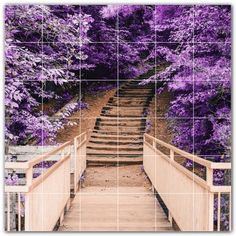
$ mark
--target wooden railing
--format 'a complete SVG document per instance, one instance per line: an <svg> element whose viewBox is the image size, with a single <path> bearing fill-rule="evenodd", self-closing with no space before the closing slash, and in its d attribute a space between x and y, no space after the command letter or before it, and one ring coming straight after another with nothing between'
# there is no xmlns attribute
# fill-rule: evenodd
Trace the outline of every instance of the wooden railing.
<svg viewBox="0 0 236 236"><path fill-rule="evenodd" d="M231 229L231 188L230 184L222 185L215 185L213 179L213 172L216 170L231 170L231 163L218 163L210 161L188 153L145 133L144 138L144 150L143 163L145 171L151 181L156 193L158 197L160 197L168 211L168 217L170 221L174 220L180 229L184 231L203 231L224 230L222 227L227 220L229 225L228 231ZM197 167L188 170L183 163L183 160L190 160ZM228 207L227 212L222 212L222 200L226 201ZM204 173L204 168L206 173L202 176L198 174L198 170L199 166ZM223 215L225 219L220 219Z"/></svg>
<svg viewBox="0 0 236 236"><path fill-rule="evenodd" d="M74 168L74 191L76 191L79 179L86 167L86 132L76 137L75 137L73 141L69 141L49 152L34 158L26 162L5 162L5 170L24 170L26 182L24 185L5 186L6 202L6 230L11 231L11 218L16 217L18 231L24 230L27 231L52 231L59 220L62 221L64 214L70 203L70 190L71 180L70 176L71 168L71 163ZM33 166L46 160L55 159L55 155L58 160L49 169L42 169L41 175L36 178L33 178ZM11 212L14 207L16 210L14 214ZM73 145L74 151L74 156L71 149Z"/></svg>

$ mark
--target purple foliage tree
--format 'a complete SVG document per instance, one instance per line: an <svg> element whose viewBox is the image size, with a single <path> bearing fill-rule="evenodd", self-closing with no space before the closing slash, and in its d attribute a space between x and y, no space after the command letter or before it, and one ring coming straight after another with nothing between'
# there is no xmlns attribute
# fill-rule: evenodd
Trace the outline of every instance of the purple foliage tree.
<svg viewBox="0 0 236 236"><path fill-rule="evenodd" d="M59 99L68 89L65 84L70 80L89 79L104 79L115 80L119 71L119 78L132 78L154 68L155 63L168 62L166 69L150 77L146 82L152 81L156 78L173 93L172 100L167 116L175 133L173 143L179 147L199 155L214 156L216 160L221 160L223 156L230 154L230 124L231 30L230 20L231 16L230 6L217 6L169 5L162 6L134 5L106 6L74 6L58 5L52 6L18 5L16 6L7 6L5 15L6 33L6 113L7 119L6 123L7 137L16 143L20 140L24 142L30 137L36 138L41 135L41 127L50 125L47 115L39 112L42 102L55 98ZM51 84L66 88L58 92ZM42 94L41 89L46 80L46 86Z"/></svg>
<svg viewBox="0 0 236 236"><path fill-rule="evenodd" d="M167 115L169 119L176 120L172 126L176 134L173 141L176 145L189 151L197 154L206 156L211 155L215 156L215 160L219 160L222 155L226 156L230 154L230 139L231 135L230 120L230 106L231 54L231 26L230 21L231 17L230 6L161 6L156 8L156 22L155 26L157 35L161 35L162 39L169 43L157 45L156 51L158 59L167 61L169 65L166 69L158 74L158 79L163 80L173 94L173 98ZM193 119L186 123L186 118Z"/></svg>
<svg viewBox="0 0 236 236"><path fill-rule="evenodd" d="M80 47L88 41L87 32L93 19L89 15L81 14L78 7L74 6L58 9L53 6L35 5L10 5L5 7L5 17L6 39L5 54L6 60L5 64L6 70L5 94L6 112L6 136L7 140L13 143L22 144L33 138L40 142L49 136L55 135L60 123L52 123L48 116L42 112L42 104L48 100L53 98L60 99L64 94L63 88L68 80L77 81L76 73L82 66L86 56ZM55 91L56 85L62 88L58 95ZM50 84L54 84L54 89L47 89Z"/></svg>

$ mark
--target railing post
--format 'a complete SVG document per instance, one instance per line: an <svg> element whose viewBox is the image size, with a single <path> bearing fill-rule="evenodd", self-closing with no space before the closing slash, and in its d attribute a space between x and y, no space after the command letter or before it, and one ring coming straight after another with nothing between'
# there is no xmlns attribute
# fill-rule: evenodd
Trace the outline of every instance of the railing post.
<svg viewBox="0 0 236 236"><path fill-rule="evenodd" d="M77 188L77 170L78 172L77 167L77 139L75 136L73 144L74 151L74 155L73 159L75 160L73 160L74 166L74 194L76 194Z"/></svg>
<svg viewBox="0 0 236 236"><path fill-rule="evenodd" d="M10 226L10 204L11 206L10 201L10 194L11 193L7 192L7 231L10 231L11 227Z"/></svg>
<svg viewBox="0 0 236 236"><path fill-rule="evenodd" d="M21 199L19 191L17 195L18 201L18 231L21 231Z"/></svg>
<svg viewBox="0 0 236 236"><path fill-rule="evenodd" d="M213 193L209 191L208 204L209 209L208 210L208 231L213 231L214 229L214 221L213 223L214 217L214 193ZM208 167L207 166L206 173L206 181L208 186L211 187L213 184L213 169Z"/></svg>
<svg viewBox="0 0 236 236"><path fill-rule="evenodd" d="M30 222L31 218L30 216L31 212L30 207L30 197L31 197L30 193L26 193L25 196L25 231L29 231L31 230L30 227ZM33 178L33 168L31 165L26 171L26 184L29 188L31 186Z"/></svg>
<svg viewBox="0 0 236 236"><path fill-rule="evenodd" d="M33 175L33 168L31 165L26 171L26 184L29 188L32 183Z"/></svg>
<svg viewBox="0 0 236 236"><path fill-rule="evenodd" d="M24 225L25 223L25 227L24 231L31 231L30 222L31 218L30 201L30 197L31 197L30 193L26 193L25 196L25 220Z"/></svg>
<svg viewBox="0 0 236 236"><path fill-rule="evenodd" d="M172 227L173 222L173 218L169 210L168 211L168 220L171 224Z"/></svg>
<svg viewBox="0 0 236 236"><path fill-rule="evenodd" d="M155 150L156 147L156 143L155 140L152 139L152 146Z"/></svg>
<svg viewBox="0 0 236 236"><path fill-rule="evenodd" d="M218 207L217 212L217 231L220 231L221 225L220 226L221 220L221 192L218 192L218 197L217 195L218 199L218 205L217 209Z"/></svg>
<svg viewBox="0 0 236 236"><path fill-rule="evenodd" d="M214 221L213 223L214 217L214 193L210 192L208 192L208 231L214 231Z"/></svg>
<svg viewBox="0 0 236 236"><path fill-rule="evenodd" d="M208 167L207 166L206 172L207 170L206 175L206 179L208 186L212 186L213 184L213 169Z"/></svg>
<svg viewBox="0 0 236 236"><path fill-rule="evenodd" d="M174 160L174 152L171 148L170 150L170 158L173 162Z"/></svg>
<svg viewBox="0 0 236 236"><path fill-rule="evenodd" d="M231 201L231 193L229 193L229 231L231 231L231 206L232 208Z"/></svg>

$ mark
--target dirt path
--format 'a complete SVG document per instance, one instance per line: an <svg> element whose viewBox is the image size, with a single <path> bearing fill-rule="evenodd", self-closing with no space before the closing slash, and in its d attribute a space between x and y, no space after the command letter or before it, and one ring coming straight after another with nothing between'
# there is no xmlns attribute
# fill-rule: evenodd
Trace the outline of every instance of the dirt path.
<svg viewBox="0 0 236 236"><path fill-rule="evenodd" d="M162 94L157 94L153 99L149 107L149 113L147 117L151 122L151 127L149 131L147 133L151 135L168 143L172 140L172 133L169 127L168 126L168 122L166 118L166 114L170 105L171 97L170 93L166 90L161 93Z"/></svg>
<svg viewBox="0 0 236 236"><path fill-rule="evenodd" d="M72 121L70 122L75 122L78 124L76 125L70 126L68 125L63 128L65 129L60 130L57 135L56 140L57 143L63 143L72 139L76 136L82 133L88 129L92 129L94 126L96 119L96 118L100 113L102 108L107 102L111 96L113 96L116 91L116 89L111 89L111 90L99 93L95 95L89 94L86 95L83 101L84 102L88 104L88 109L85 109L81 111L76 112L70 117L68 118Z"/></svg>
<svg viewBox="0 0 236 236"><path fill-rule="evenodd" d="M104 186L104 188L111 187L118 187L116 186L123 187L143 187L149 189L151 188L151 185L144 172L142 169L142 165L127 165L125 166L118 166L120 167L112 166L107 166L109 167L104 166L98 167L88 167L86 170L84 184L83 182L84 187L100 186Z"/></svg>

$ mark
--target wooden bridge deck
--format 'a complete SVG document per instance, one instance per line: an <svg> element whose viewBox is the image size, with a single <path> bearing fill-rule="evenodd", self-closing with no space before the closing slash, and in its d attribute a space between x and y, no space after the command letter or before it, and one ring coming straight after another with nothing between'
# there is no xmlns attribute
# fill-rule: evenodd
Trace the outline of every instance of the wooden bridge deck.
<svg viewBox="0 0 236 236"><path fill-rule="evenodd" d="M92 187L87 187L82 189L76 196L69 211L67 213L61 227L60 227L59 231L168 231L173 230L170 223L158 202L154 197L153 193L142 187L122 187L114 188Z"/></svg>
<svg viewBox="0 0 236 236"><path fill-rule="evenodd" d="M85 181L84 183L85 187L80 189L77 193L68 212L67 212L60 228L58 229L61 231L162 231L173 230L166 216L151 190L151 186L146 176L142 170L140 165L130 165L132 166L108 167L88 167L86 170Z"/></svg>
<svg viewBox="0 0 236 236"><path fill-rule="evenodd" d="M227 194L229 201L229 206L231 206L231 185L214 185L212 181L214 170L231 170L231 163L217 163L206 160L186 152L171 145L146 134L144 136L143 165L97 166L86 166L86 150L87 132L76 137L73 141L69 141L47 153L36 157L26 162L5 162L5 170L22 169L26 172L26 185L5 186L6 198L6 223L5 227L7 231L23 230L28 231L53 231L60 220L60 231L169 231L174 230L171 226L172 218L180 231L222 231L223 223L221 219L222 214L229 219L229 230L231 230L231 208L227 212L222 212L221 196ZM178 163L175 159L175 155L181 156L188 160L194 161L206 168L206 179L201 178ZM58 161L37 178L33 178L33 165L56 156L61 156ZM76 186L85 170L85 181L74 199L70 208L68 208L70 200L70 185ZM158 202L151 191L151 183L167 207L169 222ZM217 224L215 224L214 212L215 194L218 198ZM157 145L169 149L169 155L163 154ZM72 181L70 170L72 161L75 167ZM11 225L11 220L18 219L18 226ZM11 206L14 206L18 214L12 214ZM22 223L21 210L24 209L25 217ZM22 195L24 198L24 206L20 205ZM71 144L73 144L74 155L71 154Z"/></svg>

